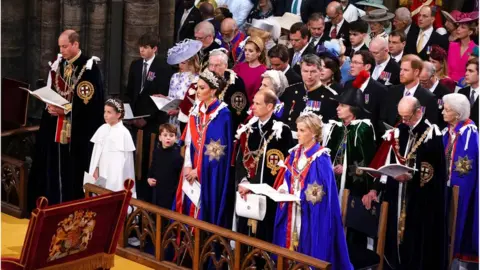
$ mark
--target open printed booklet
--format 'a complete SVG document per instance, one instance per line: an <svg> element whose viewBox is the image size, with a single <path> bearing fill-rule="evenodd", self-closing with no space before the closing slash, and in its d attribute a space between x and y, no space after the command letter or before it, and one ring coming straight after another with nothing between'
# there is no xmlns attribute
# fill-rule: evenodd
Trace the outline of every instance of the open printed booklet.
<svg viewBox="0 0 480 270"><path fill-rule="evenodd" d="M267 196L276 202L288 202L295 201L299 202L300 200L301 199L297 196L292 194L285 193L281 193L273 188L267 184L264 183L260 184L240 183L239 185L252 191L253 193Z"/></svg>
<svg viewBox="0 0 480 270"><path fill-rule="evenodd" d="M129 103L124 103L125 114L124 119L125 120L132 120L136 119L149 117L151 115L148 115L134 116L133 112Z"/></svg>
<svg viewBox="0 0 480 270"><path fill-rule="evenodd" d="M168 97L162 97L150 96L159 110L166 112L177 109L182 100L180 99L175 99Z"/></svg>
<svg viewBox="0 0 480 270"><path fill-rule="evenodd" d="M39 89L32 91L28 89L23 87L18 87L21 89L29 92L29 93L47 104L56 106L65 110L69 111L71 109L71 105L67 100L47 86L46 86Z"/></svg>
<svg viewBox="0 0 480 270"><path fill-rule="evenodd" d="M366 167L358 167L357 169L364 171L371 174L375 177L379 177L381 175L385 175L394 178L400 175L408 173L414 171L418 171L415 169L404 165L398 164L391 164L380 167L379 169L377 169Z"/></svg>

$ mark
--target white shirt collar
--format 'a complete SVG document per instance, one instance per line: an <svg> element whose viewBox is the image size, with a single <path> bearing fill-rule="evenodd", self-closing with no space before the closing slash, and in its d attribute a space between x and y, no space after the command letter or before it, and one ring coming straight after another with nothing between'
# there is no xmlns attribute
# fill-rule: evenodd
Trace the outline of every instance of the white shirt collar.
<svg viewBox="0 0 480 270"><path fill-rule="evenodd" d="M258 123L259 127L261 127L268 123L269 119L270 121L271 115L267 120L263 121L262 122L259 118Z"/></svg>
<svg viewBox="0 0 480 270"><path fill-rule="evenodd" d="M143 63L147 63L147 64L149 67L152 63L155 57L155 53L152 58L147 61L144 59Z"/></svg>
<svg viewBox="0 0 480 270"><path fill-rule="evenodd" d="M417 127L415 126L419 126L418 125L422 120L424 118L420 118L415 124L414 126L409 129L412 130L415 128Z"/></svg>
<svg viewBox="0 0 480 270"><path fill-rule="evenodd" d="M423 32L424 37L423 42L424 46L423 44L424 47L426 43L427 45L427 42L430 38L431 34L432 36L433 30L434 30L432 26L429 27L429 28L424 31L421 28L420 31L420 32L417 39L417 44L421 36L420 34Z"/></svg>
<svg viewBox="0 0 480 270"><path fill-rule="evenodd" d="M470 85L471 90L475 91L476 94L479 94L478 91L479 93L479 89L480 87L474 88L471 86Z"/></svg>
<svg viewBox="0 0 480 270"><path fill-rule="evenodd" d="M309 41L309 43L310 43L315 40L316 41L314 45L316 46L320 40L323 36L323 33L320 37L316 37L316 38L312 36Z"/></svg>
<svg viewBox="0 0 480 270"><path fill-rule="evenodd" d="M433 93L438 85L439 84L439 80L437 78L436 81L429 90Z"/></svg>
<svg viewBox="0 0 480 270"><path fill-rule="evenodd" d="M400 62L403 56L404 52L403 50L396 56L390 56L398 63Z"/></svg>
<svg viewBox="0 0 480 270"><path fill-rule="evenodd" d="M407 26L404 31L405 35L408 35L409 32L411 27L411 24Z"/></svg>
<svg viewBox="0 0 480 270"><path fill-rule="evenodd" d="M390 60L391 57L389 55L388 57L383 63L375 65L377 66L375 67L383 67L383 69L384 69Z"/></svg>
<svg viewBox="0 0 480 270"><path fill-rule="evenodd" d="M352 47L352 48L355 52L359 51L361 47L366 43L362 42L361 44L355 47Z"/></svg>
<svg viewBox="0 0 480 270"><path fill-rule="evenodd" d="M295 53L295 54L299 53L301 56L303 53L309 45L309 43L307 43L300 51Z"/></svg>
<svg viewBox="0 0 480 270"><path fill-rule="evenodd" d="M407 91L410 92L410 96L414 96L415 92L419 85L419 82L417 82L416 85L415 84L412 88L408 89L407 88L405 85L404 95L405 97L405 93L406 95Z"/></svg>
<svg viewBox="0 0 480 270"><path fill-rule="evenodd" d="M285 75L286 71L287 73L290 68L290 66L291 65L287 64L287 67L283 72Z"/></svg>
<svg viewBox="0 0 480 270"><path fill-rule="evenodd" d="M369 82L370 78L371 77L367 78L367 80L361 85L360 89L363 93L366 88Z"/></svg>

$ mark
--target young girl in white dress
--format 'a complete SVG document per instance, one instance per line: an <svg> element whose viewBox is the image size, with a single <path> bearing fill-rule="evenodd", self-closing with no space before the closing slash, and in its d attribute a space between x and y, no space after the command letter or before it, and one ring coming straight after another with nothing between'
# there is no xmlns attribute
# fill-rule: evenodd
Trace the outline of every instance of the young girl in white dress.
<svg viewBox="0 0 480 270"><path fill-rule="evenodd" d="M102 177L106 179L106 188L113 191L120 191L124 189L123 183L127 178L135 179L134 162L134 155L135 147L130 133L121 120L124 116L125 112L123 102L117 99L108 99L105 104L104 109L104 118L106 123L99 128L90 141L94 143L94 147L90 163L89 174L93 175L95 179ZM132 196L136 198L135 186L132 190Z"/></svg>

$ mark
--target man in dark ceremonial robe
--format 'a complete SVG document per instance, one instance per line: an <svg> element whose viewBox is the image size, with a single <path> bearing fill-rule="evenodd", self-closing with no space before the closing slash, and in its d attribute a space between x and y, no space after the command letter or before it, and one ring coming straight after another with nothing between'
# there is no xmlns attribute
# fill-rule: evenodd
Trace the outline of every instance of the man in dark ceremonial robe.
<svg viewBox="0 0 480 270"><path fill-rule="evenodd" d="M250 104L247 98L244 81L232 70L228 69L228 56L225 51L225 49L218 49L210 52L208 63L208 69L212 72L225 79L227 85L226 86L219 95L219 100L224 102L227 104L232 116L232 126L233 130L236 130L240 123L243 123L248 115L247 111L250 106Z"/></svg>
<svg viewBox="0 0 480 270"><path fill-rule="evenodd" d="M239 145L235 160L235 175L236 183L244 183L259 184L263 183L273 186L278 172L280 168L278 161L284 161L288 154L288 150L294 145L290 129L273 114L277 100L275 93L271 90L264 90L258 92L254 97L252 110L254 115L246 125L242 125L237 131L237 137L239 140ZM267 197L267 208L265 217L262 222L244 217L237 216L237 231L247 235L254 236L268 242L272 242L274 221L277 203ZM247 200L250 192L248 189L238 186L238 191L243 199Z"/></svg>
<svg viewBox="0 0 480 270"><path fill-rule="evenodd" d="M200 64L201 70L203 70L208 67L208 63L209 57L210 52L221 47L215 40L215 29L213 25L208 21L202 21L196 25L194 30L195 34L195 39L202 42L202 47L199 53Z"/></svg>
<svg viewBox="0 0 480 270"><path fill-rule="evenodd" d="M36 138L35 153L28 183L28 204L29 210L35 208L35 201L40 196L47 197L50 205L82 198L84 196L83 189L83 180L84 172L88 170L93 145L90 140L97 128L103 124L103 110L104 106L103 85L99 68L95 62L100 60L95 57L90 58L83 54L79 47L79 35L73 30L66 30L60 35L58 42L60 53L55 61L51 66L47 85L70 102L69 111L49 104L43 113L40 128Z"/></svg>
<svg viewBox="0 0 480 270"><path fill-rule="evenodd" d="M386 164L400 163L416 170L400 175L395 178L381 176L378 183L383 183L384 198L389 204L385 253L386 262L390 269L446 269L447 255L447 245L446 188L446 164L441 132L438 127L424 118L420 103L414 96L406 96L401 99L398 108L398 112L403 122L395 129L387 131L385 139L369 167L377 168ZM369 193L364 199L365 205L369 208L368 200L377 199L375 194Z"/></svg>

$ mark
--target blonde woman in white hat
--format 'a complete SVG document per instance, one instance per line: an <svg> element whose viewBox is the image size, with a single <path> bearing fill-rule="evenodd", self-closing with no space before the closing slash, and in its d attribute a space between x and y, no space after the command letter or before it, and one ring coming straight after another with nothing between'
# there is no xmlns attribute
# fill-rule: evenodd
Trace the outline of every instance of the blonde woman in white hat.
<svg viewBox="0 0 480 270"><path fill-rule="evenodd" d="M175 99L180 99L184 100L180 105L178 109L168 111L170 117L170 123L174 124L181 133L188 120L188 111L194 103L185 97L190 96L189 92L195 91L200 67L198 53L202 46L201 42L196 40L186 39L168 50L167 57L167 63L171 65L178 65L180 71L171 76L169 91L168 97ZM189 107L187 103L191 103Z"/></svg>

